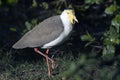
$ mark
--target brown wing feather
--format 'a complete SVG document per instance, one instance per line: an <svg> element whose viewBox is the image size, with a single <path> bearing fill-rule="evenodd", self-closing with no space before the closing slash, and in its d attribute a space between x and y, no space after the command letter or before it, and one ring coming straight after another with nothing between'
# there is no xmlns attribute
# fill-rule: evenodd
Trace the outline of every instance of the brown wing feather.
<svg viewBox="0 0 120 80"><path fill-rule="evenodd" d="M55 16L51 17L45 20L36 26L30 31L25 34L18 42L13 45L13 48L19 49L29 47L40 47L49 42L57 38L63 30L64 27L63 26L62 22L60 18L60 16Z"/></svg>

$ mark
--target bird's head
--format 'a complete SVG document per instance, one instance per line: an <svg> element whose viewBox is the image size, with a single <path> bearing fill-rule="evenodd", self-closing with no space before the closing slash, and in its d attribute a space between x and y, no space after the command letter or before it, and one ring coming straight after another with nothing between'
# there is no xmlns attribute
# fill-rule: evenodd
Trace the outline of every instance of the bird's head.
<svg viewBox="0 0 120 80"><path fill-rule="evenodd" d="M74 24L77 22L78 24L78 21L75 15L75 11L72 9L65 9L64 12L66 12L71 23Z"/></svg>

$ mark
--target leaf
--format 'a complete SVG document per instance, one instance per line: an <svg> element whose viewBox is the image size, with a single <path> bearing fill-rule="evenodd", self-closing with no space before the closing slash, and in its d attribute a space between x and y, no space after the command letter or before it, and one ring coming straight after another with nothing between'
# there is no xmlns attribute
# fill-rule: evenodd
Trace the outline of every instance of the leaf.
<svg viewBox="0 0 120 80"><path fill-rule="evenodd" d="M37 0L33 0L32 5L32 7L37 7L38 5L36 1Z"/></svg>
<svg viewBox="0 0 120 80"><path fill-rule="evenodd" d="M108 52L106 53L112 54L110 53L115 53L115 46L111 45L107 45L107 50Z"/></svg>
<svg viewBox="0 0 120 80"><path fill-rule="evenodd" d="M108 14L112 14L117 10L117 6L113 4L114 5L111 5L105 9L105 13Z"/></svg>
<svg viewBox="0 0 120 80"><path fill-rule="evenodd" d="M37 19L32 19L31 22L31 23L34 27L37 23Z"/></svg>
<svg viewBox="0 0 120 80"><path fill-rule="evenodd" d="M120 32L120 14L117 14L114 19L113 19L111 23L112 23L113 27L114 25L115 27L116 28L118 33Z"/></svg>
<svg viewBox="0 0 120 80"><path fill-rule="evenodd" d="M92 44L95 39L94 37L87 32L87 34L81 36L81 40L84 41L90 41L86 43L85 46L86 47L91 44Z"/></svg>
<svg viewBox="0 0 120 80"><path fill-rule="evenodd" d="M32 24L27 21L25 23L27 30L31 30L32 26Z"/></svg>
<svg viewBox="0 0 120 80"><path fill-rule="evenodd" d="M48 3L44 2L41 4L39 5L41 6L45 9L48 9L49 7Z"/></svg>
<svg viewBox="0 0 120 80"><path fill-rule="evenodd" d="M113 26L110 26L110 27L109 31L105 32L104 35L105 36L104 40L104 44L107 45L118 45L120 42L120 37L119 39L120 35L119 30L117 33L117 29Z"/></svg>
<svg viewBox="0 0 120 80"><path fill-rule="evenodd" d="M115 47L112 45L107 45L107 46L103 48L103 55L110 54L114 54L115 52Z"/></svg>
<svg viewBox="0 0 120 80"><path fill-rule="evenodd" d="M87 32L87 34L81 36L81 40L84 41L94 41L96 39L94 37Z"/></svg>
<svg viewBox="0 0 120 80"><path fill-rule="evenodd" d="M16 31L16 28L10 28L11 31Z"/></svg>
<svg viewBox="0 0 120 80"><path fill-rule="evenodd" d="M7 0L7 3L12 5L13 4L17 4L18 2L18 0Z"/></svg>
<svg viewBox="0 0 120 80"><path fill-rule="evenodd" d="M106 62L107 59L107 61L113 59L115 52L115 47L112 45L108 45L104 47L103 50L103 58Z"/></svg>

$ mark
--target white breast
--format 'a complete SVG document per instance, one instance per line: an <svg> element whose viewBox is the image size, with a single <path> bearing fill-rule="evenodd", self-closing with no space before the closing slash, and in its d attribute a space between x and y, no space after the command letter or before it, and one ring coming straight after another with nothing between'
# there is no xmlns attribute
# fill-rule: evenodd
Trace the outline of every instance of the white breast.
<svg viewBox="0 0 120 80"><path fill-rule="evenodd" d="M42 46L44 47L41 48L50 48L59 44L63 41L65 40L63 39L66 39L69 35L71 32L73 28L73 27L68 17L66 12L63 12L60 16L61 19L64 26L64 30L61 34L60 36L59 36L54 40Z"/></svg>

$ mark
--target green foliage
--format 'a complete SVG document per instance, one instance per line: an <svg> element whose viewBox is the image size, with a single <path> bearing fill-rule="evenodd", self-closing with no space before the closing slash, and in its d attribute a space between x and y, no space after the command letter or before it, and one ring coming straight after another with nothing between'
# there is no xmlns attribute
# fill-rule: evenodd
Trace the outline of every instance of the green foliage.
<svg viewBox="0 0 120 80"><path fill-rule="evenodd" d="M44 2L41 2L43 3L39 5L45 9L48 9L49 7L48 3Z"/></svg>
<svg viewBox="0 0 120 80"><path fill-rule="evenodd" d="M117 66L119 65L119 62L117 61L109 66L107 64L103 65L101 64L104 64L104 61L100 60L104 58L100 57L95 57L98 56L93 54L97 54L96 53L94 49L92 53L91 51L90 54L86 55L83 53L82 53L77 57L79 58L74 58L72 54L67 55L69 56L62 55L61 57L57 57L55 58L56 64L57 64L55 69L52 70L53 77L51 77L49 78L47 74L47 68L46 63L44 58L43 62L42 60L37 60L37 63L35 60L25 61L15 61L14 58L10 58L10 56L13 57L17 57L14 55L5 55L3 56L4 58L0 60L0 79L3 80L9 80L7 79L18 80L20 79L25 80L105 80L112 80L115 75L116 74L118 70ZM119 78L119 75L117 75L116 78ZM5 59L9 58L8 59L10 60L3 60ZM10 51L9 54L12 54ZM113 79L116 80L118 79Z"/></svg>
<svg viewBox="0 0 120 80"><path fill-rule="evenodd" d="M16 31L16 28L10 28L11 31Z"/></svg>
<svg viewBox="0 0 120 80"><path fill-rule="evenodd" d="M103 60L108 61L112 60L114 58L115 48L113 45L108 45L104 47L103 50Z"/></svg>
<svg viewBox="0 0 120 80"><path fill-rule="evenodd" d="M88 4L99 4L103 2L103 0L85 0L85 3Z"/></svg>
<svg viewBox="0 0 120 80"><path fill-rule="evenodd" d="M120 14L117 14L113 20L112 19L111 25L115 27L118 34L120 31Z"/></svg>
<svg viewBox="0 0 120 80"><path fill-rule="evenodd" d="M104 13L105 11L105 15L107 14L109 16L114 16L116 17L111 17L111 20L109 26L104 33L102 37L101 35L101 40L100 40L101 42L97 42L97 40L94 36L90 36L93 34L88 34L88 31L87 34L81 36L81 40L83 41L87 41L88 42L84 45L87 46L91 46L92 43L97 43L95 42L99 43L103 42L102 43L101 45L98 45L102 47L102 53L104 56L107 55L112 55L112 56L116 54L115 52L116 48L115 46L118 45L120 45L120 15L118 9L119 7L116 3L116 1L109 1L114 3L112 3L112 4L106 7ZM98 0L86 0L85 3L85 4L89 4L89 6L88 8L84 8L85 10L89 8L90 8L90 7L93 3L94 4L102 5L100 4L105 2L101 0L102 1ZM95 24L97 24L96 22Z"/></svg>
<svg viewBox="0 0 120 80"><path fill-rule="evenodd" d="M81 36L81 40L84 41L88 41L88 43L86 43L85 47L86 47L95 41L95 39L92 35L87 32L87 34Z"/></svg>
<svg viewBox="0 0 120 80"><path fill-rule="evenodd" d="M72 76L76 76L73 78L76 80L82 80L82 77L77 75L78 71L79 73L80 66L81 68L83 64L84 66L84 64L86 60L86 59L85 55L81 55L79 59L78 61L77 59L77 63L73 62L71 63L69 68L68 69L68 70L63 73L63 79L65 80L71 78Z"/></svg>
<svg viewBox="0 0 120 80"><path fill-rule="evenodd" d="M113 14L117 9L117 8L116 4L113 4L111 5L105 9L105 13L108 14Z"/></svg>
<svg viewBox="0 0 120 80"><path fill-rule="evenodd" d="M32 21L31 19L31 22L26 21L25 23L26 29L25 28L23 32L22 35L31 30L37 23L37 19L33 19Z"/></svg>
<svg viewBox="0 0 120 80"><path fill-rule="evenodd" d="M119 44L119 34L117 34L115 28L111 27L110 26L109 32L108 30L105 34L104 32L105 39L104 37L104 44L107 45L111 45L114 44L112 45Z"/></svg>
<svg viewBox="0 0 120 80"><path fill-rule="evenodd" d="M96 39L94 38L93 37L93 36L87 32L87 34L86 35L82 35L81 38L82 41L94 41Z"/></svg>
<svg viewBox="0 0 120 80"><path fill-rule="evenodd" d="M18 0L7 0L7 3L11 5L17 4L18 2Z"/></svg>
<svg viewBox="0 0 120 80"><path fill-rule="evenodd" d="M32 7L37 7L38 5L36 1L37 0L33 0Z"/></svg>
<svg viewBox="0 0 120 80"><path fill-rule="evenodd" d="M112 19L110 28L109 29L109 30L104 33L104 43L106 47L103 49L103 54L109 53L108 54L110 53L115 54L115 45L119 45L120 43L120 16L118 13L115 17L115 18Z"/></svg>

